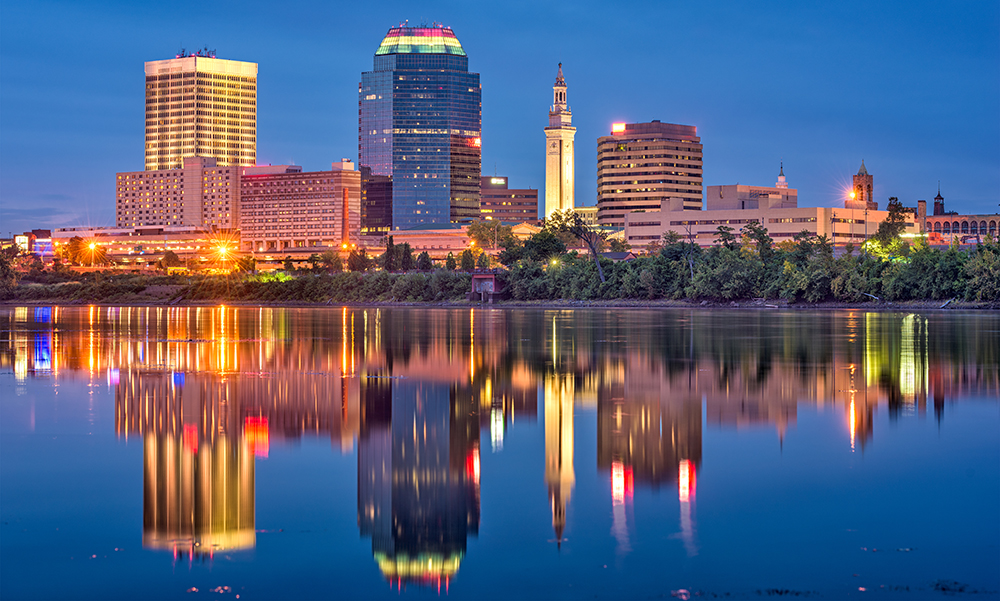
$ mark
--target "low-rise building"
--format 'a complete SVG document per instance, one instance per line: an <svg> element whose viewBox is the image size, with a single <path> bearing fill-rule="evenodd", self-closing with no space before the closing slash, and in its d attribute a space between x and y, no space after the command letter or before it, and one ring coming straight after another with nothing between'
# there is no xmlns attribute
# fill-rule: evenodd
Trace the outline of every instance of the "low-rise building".
<svg viewBox="0 0 1000 601"><path fill-rule="evenodd" d="M53 232L52 239L56 248L69 243L72 238L79 237L87 244L93 243L102 248L109 260L123 265L141 267L154 264L165 256L166 251L171 251L184 261L192 259L223 262L232 259L239 241L229 233L213 232L210 228L184 226L161 227L90 228L84 227L59 228Z"/></svg>
<svg viewBox="0 0 1000 601"><path fill-rule="evenodd" d="M346 248L359 242L361 223L361 173L355 169L352 161L344 159L332 164L331 171L303 172L300 167L288 165L244 167L240 168L240 224L241 250L259 252L280 252L287 249L321 247Z"/></svg>
<svg viewBox="0 0 1000 601"><path fill-rule="evenodd" d="M482 219L513 223L521 223L538 219L538 189L518 189L508 188L508 178L504 176L481 177L480 179L480 210Z"/></svg>
<svg viewBox="0 0 1000 601"><path fill-rule="evenodd" d="M116 173L116 226L120 228L153 227L203 227L215 230L231 231L238 227L240 198L239 167L217 165L216 159L211 157L184 157L182 168Z"/></svg>

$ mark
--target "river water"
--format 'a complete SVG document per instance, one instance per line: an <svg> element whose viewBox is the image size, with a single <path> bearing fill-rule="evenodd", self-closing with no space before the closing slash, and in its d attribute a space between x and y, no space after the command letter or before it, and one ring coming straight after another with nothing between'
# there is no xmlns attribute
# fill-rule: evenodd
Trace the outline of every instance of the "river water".
<svg viewBox="0 0 1000 601"><path fill-rule="evenodd" d="M425 598L756 598L787 595L821 598L995 598L1000 584L1000 313L821 311L450 309L439 308L11 307L0 312L0 597L98 599Z"/></svg>

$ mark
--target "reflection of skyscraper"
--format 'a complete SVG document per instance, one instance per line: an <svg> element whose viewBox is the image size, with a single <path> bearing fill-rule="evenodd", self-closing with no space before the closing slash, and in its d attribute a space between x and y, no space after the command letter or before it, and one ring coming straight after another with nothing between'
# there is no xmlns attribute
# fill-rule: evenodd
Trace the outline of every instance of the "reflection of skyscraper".
<svg viewBox="0 0 1000 601"><path fill-rule="evenodd" d="M362 388L363 410L358 457L358 521L361 535L372 537L373 553L381 571L388 580L400 586L405 582L440 585L455 574L464 555L468 534L478 534L479 516L479 443L478 412L468 396L464 401L446 385L406 383L368 377Z"/></svg>
<svg viewBox="0 0 1000 601"><path fill-rule="evenodd" d="M697 469L700 465L702 452L702 409L700 400L695 397L671 394L669 387L659 388L667 383L659 379L655 373L633 366L625 371L621 380L612 377L598 388L597 425L597 460L599 469L611 471L613 532L618 542L620 553L629 551L625 502L631 498L633 487L646 485L657 489L661 484L676 481L680 506L680 530L679 534L689 555L697 554L693 513L693 504Z"/></svg>
<svg viewBox="0 0 1000 601"><path fill-rule="evenodd" d="M636 485L649 485L657 489L661 484L676 481L678 462L689 459L696 468L701 464L702 421L701 402L696 399L674 401L653 396L626 399L623 385L613 385L599 388L597 415L597 458L599 470L610 470L614 462L620 462L631 471Z"/></svg>
<svg viewBox="0 0 1000 601"><path fill-rule="evenodd" d="M181 434L147 434L144 443L144 511L143 546L147 548L172 550L175 554L210 555L218 551L251 548L255 545L254 457L241 437L220 436L212 440L200 438L197 426L185 425Z"/></svg>
<svg viewBox="0 0 1000 601"><path fill-rule="evenodd" d="M544 389L545 434L545 477L553 518L553 523L557 544L561 545L566 523L566 512L575 482L574 459L574 378L572 374L550 374L545 374Z"/></svg>
<svg viewBox="0 0 1000 601"><path fill-rule="evenodd" d="M116 388L116 430L123 435L136 430L144 436L144 467L143 474L144 508L143 545L148 548L170 550L176 555L209 556L219 551L252 548L255 544L254 451L262 452L267 440L266 422L251 418L246 420L219 398L228 396L176 377L169 373L138 374L128 370ZM252 429L250 438L244 436L244 428Z"/></svg>

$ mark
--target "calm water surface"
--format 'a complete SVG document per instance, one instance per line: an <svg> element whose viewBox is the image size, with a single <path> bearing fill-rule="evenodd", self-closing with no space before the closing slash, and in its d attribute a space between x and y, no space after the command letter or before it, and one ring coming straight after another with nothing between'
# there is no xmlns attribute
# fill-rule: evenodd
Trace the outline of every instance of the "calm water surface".
<svg viewBox="0 0 1000 601"><path fill-rule="evenodd" d="M764 597L791 594L830 598L996 598L1000 581L1000 313L767 312L675 310L346 309L29 307L0 309L0 597L17 598L397 598Z"/></svg>

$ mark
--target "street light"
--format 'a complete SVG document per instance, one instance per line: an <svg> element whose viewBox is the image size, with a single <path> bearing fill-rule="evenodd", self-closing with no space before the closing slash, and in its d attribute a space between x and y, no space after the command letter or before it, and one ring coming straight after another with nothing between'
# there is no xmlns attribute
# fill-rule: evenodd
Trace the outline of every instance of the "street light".
<svg viewBox="0 0 1000 601"><path fill-rule="evenodd" d="M91 256L91 265L93 268L95 260L96 244L96 243L92 242L89 245L90 252Z"/></svg>

